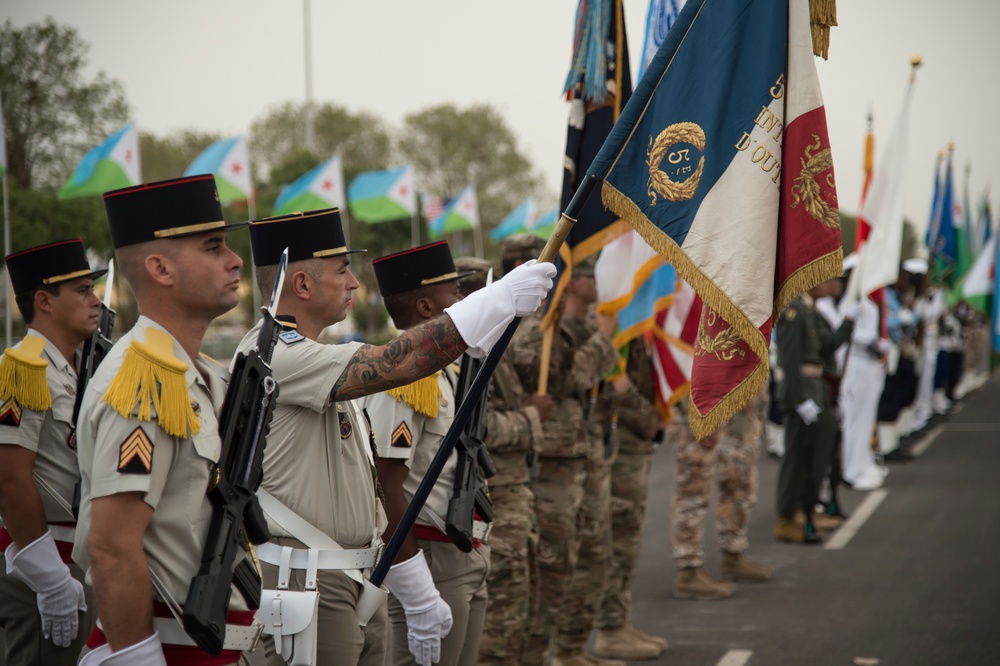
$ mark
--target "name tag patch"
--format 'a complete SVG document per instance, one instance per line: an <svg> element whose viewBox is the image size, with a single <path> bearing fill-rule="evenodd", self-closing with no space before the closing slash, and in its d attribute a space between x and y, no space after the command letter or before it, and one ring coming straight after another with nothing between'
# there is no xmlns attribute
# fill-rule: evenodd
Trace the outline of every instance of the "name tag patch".
<svg viewBox="0 0 1000 666"><path fill-rule="evenodd" d="M288 330L279 334L279 339L287 345L290 345L305 339L306 337L294 330Z"/></svg>

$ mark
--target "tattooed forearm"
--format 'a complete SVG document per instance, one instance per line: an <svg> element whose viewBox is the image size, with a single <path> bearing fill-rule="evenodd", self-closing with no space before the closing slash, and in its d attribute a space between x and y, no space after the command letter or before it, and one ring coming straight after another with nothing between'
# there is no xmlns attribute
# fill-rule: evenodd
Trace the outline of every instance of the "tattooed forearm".
<svg viewBox="0 0 1000 666"><path fill-rule="evenodd" d="M354 399L410 383L438 371L454 361L468 348L449 316L442 315L406 331L385 345L380 346L364 345L356 351L332 391L332 399L337 400Z"/></svg>

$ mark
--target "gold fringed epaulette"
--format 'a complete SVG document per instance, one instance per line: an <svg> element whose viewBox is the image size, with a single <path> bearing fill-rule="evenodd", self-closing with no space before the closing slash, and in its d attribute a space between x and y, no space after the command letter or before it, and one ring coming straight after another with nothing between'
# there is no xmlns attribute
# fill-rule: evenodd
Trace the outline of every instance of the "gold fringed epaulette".
<svg viewBox="0 0 1000 666"><path fill-rule="evenodd" d="M173 342L169 335L157 329L145 328L145 343L134 340L124 354L122 364L103 397L103 401L124 417L128 418L135 414L140 421L152 421L152 408L155 408L159 426L169 435L182 438L199 432L200 425L188 395L186 375L189 366L173 354Z"/></svg>
<svg viewBox="0 0 1000 666"><path fill-rule="evenodd" d="M410 407L419 413L435 419L438 415L441 391L438 381L439 372L403 386L385 391L396 400Z"/></svg>
<svg viewBox="0 0 1000 666"><path fill-rule="evenodd" d="M0 401L6 401L13 397L20 406L35 411L46 411L51 409L52 401L46 375L48 361L40 358L46 344L44 339L33 336L26 336L18 349L10 348L6 349L0 362Z"/></svg>

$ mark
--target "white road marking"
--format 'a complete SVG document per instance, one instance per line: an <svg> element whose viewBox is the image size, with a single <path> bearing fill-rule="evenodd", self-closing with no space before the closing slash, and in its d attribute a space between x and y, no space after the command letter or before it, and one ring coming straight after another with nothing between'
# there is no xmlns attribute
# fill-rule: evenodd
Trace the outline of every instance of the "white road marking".
<svg viewBox="0 0 1000 666"><path fill-rule="evenodd" d="M823 546L826 550L836 550L843 549L887 496L888 491L884 489L879 489L870 492L848 519Z"/></svg>
<svg viewBox="0 0 1000 666"><path fill-rule="evenodd" d="M744 666L749 660L753 653L751 650L729 650L716 665L719 666Z"/></svg>
<svg viewBox="0 0 1000 666"><path fill-rule="evenodd" d="M942 431L942 426L938 425L926 435L912 446L911 453L916 457L922 455Z"/></svg>

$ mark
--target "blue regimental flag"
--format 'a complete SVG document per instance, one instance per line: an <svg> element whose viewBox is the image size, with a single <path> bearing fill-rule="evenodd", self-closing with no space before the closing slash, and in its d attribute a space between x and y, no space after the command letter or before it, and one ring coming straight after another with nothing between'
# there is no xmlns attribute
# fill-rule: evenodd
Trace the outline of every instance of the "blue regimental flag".
<svg viewBox="0 0 1000 666"><path fill-rule="evenodd" d="M931 256L929 278L932 284L953 287L957 280L956 269L959 254L955 220L956 207L957 203L954 190L953 165L953 148L950 145L940 194L934 207L931 231L935 232L928 237L928 246Z"/></svg>
<svg viewBox="0 0 1000 666"><path fill-rule="evenodd" d="M691 383L691 425L697 436L706 436L746 405L767 379L767 349L773 322L786 305L804 291L842 272L842 257L838 203L823 101L813 59L808 0L688 0L588 173L602 182L602 202L634 227L698 293L704 302L694 355Z"/></svg>
<svg viewBox="0 0 1000 666"><path fill-rule="evenodd" d="M632 93L632 84L622 4L622 0L581 0L578 11L573 57L565 91L571 100L564 165L561 210L565 210ZM619 216L605 208L597 197L591 197L579 214L555 262L558 272L548 305L558 302L569 280L574 265L595 254L609 241L628 230L624 223L617 224ZM556 308L548 307L545 324L552 325Z"/></svg>

